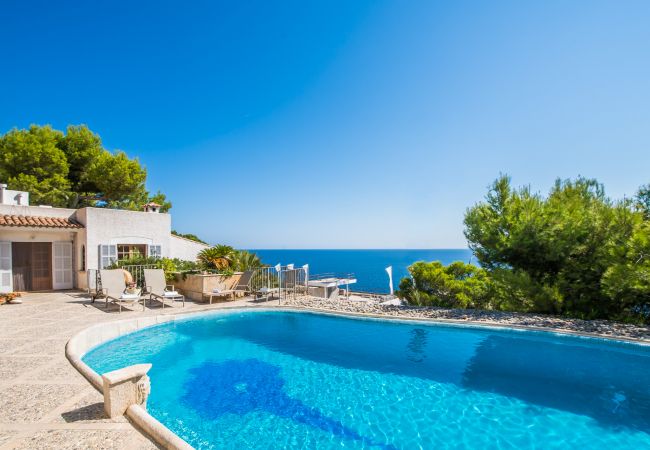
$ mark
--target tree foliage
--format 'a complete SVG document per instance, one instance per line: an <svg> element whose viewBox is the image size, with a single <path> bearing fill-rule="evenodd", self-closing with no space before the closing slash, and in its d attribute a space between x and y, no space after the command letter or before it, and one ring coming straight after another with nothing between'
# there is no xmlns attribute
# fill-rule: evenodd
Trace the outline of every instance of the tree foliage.
<svg viewBox="0 0 650 450"><path fill-rule="evenodd" d="M199 262L203 269L212 270L216 270L224 272L233 271L242 271L262 267L262 262L256 254L243 250L239 250L227 245L216 245L216 246L205 249L200 252L198 256Z"/></svg>
<svg viewBox="0 0 650 450"><path fill-rule="evenodd" d="M437 261L433 262L420 262L415 263L408 268L412 278L404 278L400 281L398 295L405 297L412 297L417 305L424 305L461 308L469 308L484 307L490 295L490 281L485 270L470 264L465 264L461 262L455 262L447 266Z"/></svg>
<svg viewBox="0 0 650 450"><path fill-rule="evenodd" d="M163 269L165 273L166 280L170 282L174 281L176 273L183 272L194 271L198 269L198 264L194 261L181 260L177 258L160 258L139 256L115 261L108 269L127 268L130 266L155 266L156 268Z"/></svg>
<svg viewBox="0 0 650 450"><path fill-rule="evenodd" d="M174 235L187 239L197 242L205 244L209 244L207 242L201 239L197 236L195 234L185 233L187 234L181 233L175 230L172 230L170 234Z"/></svg>
<svg viewBox="0 0 650 450"><path fill-rule="evenodd" d="M32 125L28 130L13 129L0 137L0 181L6 181L10 189L29 191L32 202L61 207L77 208L86 206L109 207L137 210L145 203L152 201L161 204L163 213L172 206L161 192L151 195L145 188L146 170L136 158L130 159L122 150L112 153L104 148L100 137L84 125L68 126L65 133L53 129L49 125L43 126Z"/></svg>
<svg viewBox="0 0 650 450"><path fill-rule="evenodd" d="M558 180L546 196L531 192L529 188L512 189L509 177L501 176L491 186L485 200L468 209L465 218L465 235L484 272L473 270L471 277L450 278L447 269L439 265L414 264L411 268L412 280L403 280L405 297L416 304L424 299L428 303L450 306L456 305L516 311L527 311L568 315L586 318L615 318L627 320L650 320L650 221L648 215L650 189L642 187L634 200L613 201L606 196L602 185L592 179ZM436 289L453 294L454 302L437 293ZM482 282L479 290L474 289L479 278ZM415 287L409 290L408 282ZM455 292L467 293L466 297Z"/></svg>

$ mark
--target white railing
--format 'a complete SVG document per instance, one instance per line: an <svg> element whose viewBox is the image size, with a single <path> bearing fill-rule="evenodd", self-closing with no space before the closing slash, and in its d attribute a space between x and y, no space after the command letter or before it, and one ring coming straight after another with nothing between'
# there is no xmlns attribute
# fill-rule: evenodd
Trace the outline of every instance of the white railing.
<svg viewBox="0 0 650 450"><path fill-rule="evenodd" d="M274 267L266 267L255 269L249 285L251 294L258 296L262 295L268 298L277 298L280 303L284 300L290 299L294 299L300 296L308 295L307 282L307 274L304 268L297 268L291 269L286 266L282 266L279 271Z"/></svg>

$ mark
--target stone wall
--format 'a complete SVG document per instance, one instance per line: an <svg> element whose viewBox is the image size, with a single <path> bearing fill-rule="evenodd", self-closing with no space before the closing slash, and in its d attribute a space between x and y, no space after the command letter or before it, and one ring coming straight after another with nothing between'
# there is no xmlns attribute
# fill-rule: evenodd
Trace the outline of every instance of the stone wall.
<svg viewBox="0 0 650 450"><path fill-rule="evenodd" d="M180 291L188 299L196 301L207 301L207 296L215 289L226 290L232 288L238 281L242 273L235 273L234 275L228 276L213 274L188 274L184 276L180 274L176 274L176 280L174 284L175 289Z"/></svg>

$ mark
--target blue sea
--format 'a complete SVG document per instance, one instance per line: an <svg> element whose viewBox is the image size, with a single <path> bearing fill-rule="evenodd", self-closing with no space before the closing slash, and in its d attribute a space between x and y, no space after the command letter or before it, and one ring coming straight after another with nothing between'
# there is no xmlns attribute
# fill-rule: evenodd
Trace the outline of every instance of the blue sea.
<svg viewBox="0 0 650 450"><path fill-rule="evenodd" d="M397 289L401 278L408 275L407 267L417 261L441 261L444 265L457 261L477 263L469 249L389 249L357 250L343 249L339 250L289 249L278 250L274 249L252 249L262 260L265 264L274 265L279 263L283 265L294 264L299 267L305 264L309 264L310 275L329 274L342 275L355 274L358 283L349 287L355 291L379 293L389 293L389 282L385 267L393 266L393 278L394 288Z"/></svg>

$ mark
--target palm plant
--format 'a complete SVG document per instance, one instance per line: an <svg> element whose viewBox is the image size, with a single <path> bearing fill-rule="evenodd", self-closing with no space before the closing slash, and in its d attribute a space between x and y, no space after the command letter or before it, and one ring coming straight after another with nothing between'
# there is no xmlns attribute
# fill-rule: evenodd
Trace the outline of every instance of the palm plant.
<svg viewBox="0 0 650 450"><path fill-rule="evenodd" d="M244 271L261 267L263 267L262 261L260 259L256 254L243 250L237 250L234 257L232 266L233 270L238 271Z"/></svg>
<svg viewBox="0 0 650 450"><path fill-rule="evenodd" d="M232 268L232 264L237 252L233 247L226 245L216 245L216 246L203 250L198 254L198 259L204 269L208 269L227 270Z"/></svg>

